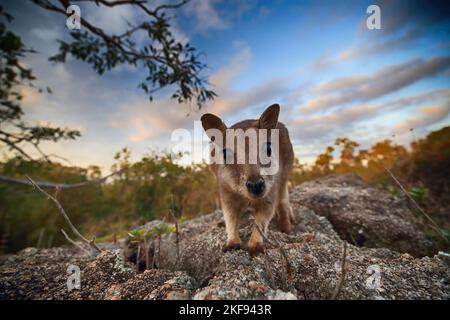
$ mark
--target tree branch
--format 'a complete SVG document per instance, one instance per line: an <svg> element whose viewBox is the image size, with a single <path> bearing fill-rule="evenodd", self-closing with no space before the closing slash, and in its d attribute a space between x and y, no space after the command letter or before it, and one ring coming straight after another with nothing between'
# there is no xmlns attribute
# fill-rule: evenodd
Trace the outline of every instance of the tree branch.
<svg viewBox="0 0 450 320"><path fill-rule="evenodd" d="M342 289L345 278L346 272L346 265L347 247L347 243L348 242L344 241L343 248L343 252L341 264L341 273L339 281L331 298L331 300L335 300L339 294Z"/></svg>
<svg viewBox="0 0 450 320"><path fill-rule="evenodd" d="M437 224L419 205L409 193L403 186L401 183L390 170L386 167L384 167L385 171L389 174L394 181L400 188L401 190L405 195L414 205L431 223L433 228L438 234L446 240L447 240L440 229L440 228Z"/></svg>
<svg viewBox="0 0 450 320"><path fill-rule="evenodd" d="M70 238L67 234L62 228L61 231L61 232L66 239L72 244L80 249L84 252L89 256L92 256L92 254L87 250Z"/></svg>
<svg viewBox="0 0 450 320"><path fill-rule="evenodd" d="M206 100L211 100L217 95L212 91L207 89L208 81L200 76L200 71L207 66L198 60L199 55L195 53L195 49L187 44L183 44L176 40L169 28L168 18L164 14L164 10L180 8L191 0L184 0L174 4L164 4L151 8L146 5L148 1L120 0L115 1L97 0L91 0L99 6L110 7L129 5L136 7L151 19L134 25L129 24L130 29L118 34L110 34L80 16L80 23L88 32L71 32L72 37L76 39L69 44L61 40L59 53L49 59L56 62L64 62L68 53L79 60L88 61L100 75L120 64L127 64L135 66L139 62L148 70L148 76L138 86L147 93L151 100L154 92L166 87L176 84L178 88L172 95L173 99L177 99L179 103L187 102L195 98L199 109ZM59 0L59 5L47 0L32 0L35 4L47 10L68 16L66 9L72 2L68 0ZM139 47L129 38L137 31L143 31L147 36L148 43ZM96 49L87 49L87 44ZM152 88L148 87L149 82Z"/></svg>
<svg viewBox="0 0 450 320"><path fill-rule="evenodd" d="M0 175L0 182L10 183L24 185L31 185L38 186L42 188L61 189L70 189L82 187L89 185L95 185L104 183L107 179L115 175L122 173L125 169L125 168L114 172L102 178L96 180L70 184L64 183L56 183L48 182L44 181L30 182L31 178L27 177L28 180L21 179Z"/></svg>
<svg viewBox="0 0 450 320"><path fill-rule="evenodd" d="M23 156L27 159L31 161L33 161L33 158L29 155L23 150L15 144L7 139L3 138L0 138L0 141L4 142L5 144L9 146L10 150L15 150L17 151Z"/></svg>
<svg viewBox="0 0 450 320"><path fill-rule="evenodd" d="M70 219L64 209L60 203L56 198L45 191L40 187L28 176L26 176L27 178L34 187L36 189L45 195L48 199L53 201L57 208L68 224L73 232L85 243L89 245L92 249L98 253L102 252L102 251L95 243L95 237L91 240L89 240L82 235L76 228L72 223Z"/></svg>

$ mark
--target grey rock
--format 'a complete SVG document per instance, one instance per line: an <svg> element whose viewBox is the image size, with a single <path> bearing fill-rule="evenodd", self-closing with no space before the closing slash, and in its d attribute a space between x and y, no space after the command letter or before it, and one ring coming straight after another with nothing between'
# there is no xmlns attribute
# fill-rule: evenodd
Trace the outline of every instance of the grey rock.
<svg viewBox="0 0 450 320"><path fill-rule="evenodd" d="M418 257L435 254L438 252L437 247L427 237L421 224L405 203L384 190L368 186L355 174L330 176L304 183L294 189L291 194L291 200L295 203L303 205L313 210L316 214L326 217L331 223L341 238L357 245L375 248L387 248L401 252L406 252Z"/></svg>

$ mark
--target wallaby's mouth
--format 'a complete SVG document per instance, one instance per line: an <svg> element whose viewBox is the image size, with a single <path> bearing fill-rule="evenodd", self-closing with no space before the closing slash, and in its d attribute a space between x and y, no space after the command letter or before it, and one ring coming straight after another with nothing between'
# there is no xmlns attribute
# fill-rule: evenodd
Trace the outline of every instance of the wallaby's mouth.
<svg viewBox="0 0 450 320"><path fill-rule="evenodd" d="M246 197L250 200L253 201L257 201L265 198L268 192L265 190L257 194L251 192L247 190L248 191L244 192Z"/></svg>
<svg viewBox="0 0 450 320"><path fill-rule="evenodd" d="M264 193L266 189L266 186L264 178L260 176L256 176L248 179L246 183L246 187L248 192L253 196L257 197L261 197Z"/></svg>

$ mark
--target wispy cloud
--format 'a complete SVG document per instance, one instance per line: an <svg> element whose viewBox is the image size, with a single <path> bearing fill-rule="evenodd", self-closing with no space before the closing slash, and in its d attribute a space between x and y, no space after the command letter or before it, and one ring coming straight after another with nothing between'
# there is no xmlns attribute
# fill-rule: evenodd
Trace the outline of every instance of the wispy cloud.
<svg viewBox="0 0 450 320"><path fill-rule="evenodd" d="M411 128L416 129L423 130L423 128L443 120L446 116L450 114L450 100L444 105L434 105L423 107L418 110L418 115L410 118L397 124L392 130L392 133L397 134L402 134L409 131Z"/></svg>
<svg viewBox="0 0 450 320"><path fill-rule="evenodd" d="M219 90L226 90L229 86L231 81L243 71L250 61L252 57L252 53L249 47L244 45L239 51L231 60L229 64L218 70L215 74L211 75L209 79L210 83L214 86Z"/></svg>
<svg viewBox="0 0 450 320"><path fill-rule="evenodd" d="M187 15L196 18L196 29L200 31L206 31L210 29L222 29L228 27L228 25L221 17L215 8L215 0L206 0L196 1L194 0L185 5L184 9Z"/></svg>
<svg viewBox="0 0 450 320"><path fill-rule="evenodd" d="M384 67L370 75L346 76L325 83L318 86L315 90L320 96L307 102L305 106L301 108L301 112L312 112L323 111L336 106L348 103L365 102L385 95L412 84L423 79L434 76L445 71L450 65L450 57L446 56L432 58L428 60L420 59L416 59L403 63Z"/></svg>
<svg viewBox="0 0 450 320"><path fill-rule="evenodd" d="M357 137L357 141L365 140L369 141L375 139L386 138L393 134L398 135L402 133L408 132L409 128L414 128L418 132L425 133L428 126L443 120L448 116L450 109L450 89L440 89L422 92L418 94L407 96L377 104L360 104L353 106L348 106L339 110L326 114L313 115L313 114L300 116L288 124L291 129L294 140L306 150L320 150L326 145L332 142L335 138L340 136ZM380 123L379 119L394 112L409 110L406 114L413 114L415 110L419 110L417 116L399 123L390 128L388 123ZM403 137L404 142L408 142L408 137Z"/></svg>
<svg viewBox="0 0 450 320"><path fill-rule="evenodd" d="M433 30L436 26L450 22L450 5L448 1L442 0L437 0L432 2L421 0L413 0L409 1L399 0L380 0L374 2L381 8L381 13L382 29L374 31L368 30L366 26L366 16L363 15L358 27L358 31L353 43L349 43L347 48L340 50L336 53L326 53L319 56L309 65L309 69L316 72L321 71L325 71L342 63L351 61L357 59L366 59L373 56L407 49L419 45L421 39L429 37Z"/></svg>
<svg viewBox="0 0 450 320"><path fill-rule="evenodd" d="M90 21L96 26L103 29L106 32L110 34L116 33L120 33L128 28L128 23L134 23L136 18L135 11L133 7L129 5L123 5L111 7L106 9L102 6L96 6L95 4L87 3L83 6L83 2L81 2L82 15L86 15L85 18Z"/></svg>
<svg viewBox="0 0 450 320"><path fill-rule="evenodd" d="M210 76L209 81L215 86L214 90L220 94L215 100L209 103L200 111L192 111L188 105L178 105L166 95L150 103L144 100L128 103L122 106L119 111L110 116L110 125L115 128L120 128L130 142L137 143L160 137L165 134L169 137L171 131L178 128L192 128L193 120L198 120L203 113L208 112L217 114L224 118L251 107L280 96L287 90L288 83L282 79L273 79L261 83L246 90L232 90L232 81L244 72L252 56L251 50L243 45L232 58L228 64Z"/></svg>

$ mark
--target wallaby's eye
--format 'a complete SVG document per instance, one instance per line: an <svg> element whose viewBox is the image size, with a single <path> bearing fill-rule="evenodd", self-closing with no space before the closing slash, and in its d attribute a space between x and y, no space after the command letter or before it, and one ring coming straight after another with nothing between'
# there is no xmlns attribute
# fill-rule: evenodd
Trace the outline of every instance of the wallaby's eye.
<svg viewBox="0 0 450 320"><path fill-rule="evenodd" d="M265 148L267 156L270 157L272 153L271 144L269 141L268 144L267 142Z"/></svg>
<svg viewBox="0 0 450 320"><path fill-rule="evenodd" d="M232 163L233 159L233 153L230 148L227 148L223 149L223 156L224 162L225 164L229 164Z"/></svg>

